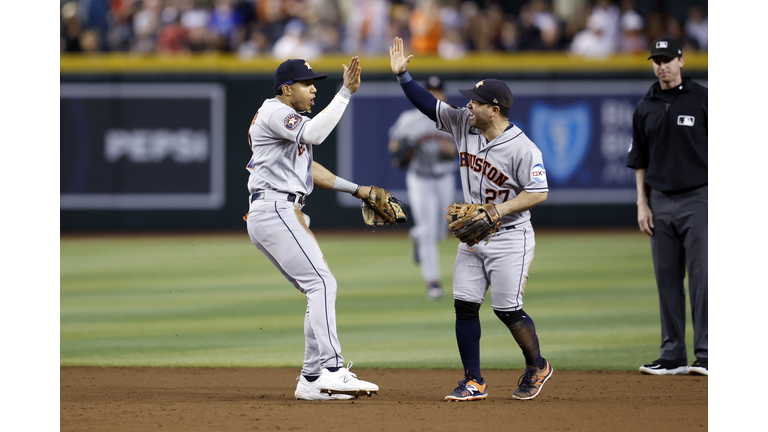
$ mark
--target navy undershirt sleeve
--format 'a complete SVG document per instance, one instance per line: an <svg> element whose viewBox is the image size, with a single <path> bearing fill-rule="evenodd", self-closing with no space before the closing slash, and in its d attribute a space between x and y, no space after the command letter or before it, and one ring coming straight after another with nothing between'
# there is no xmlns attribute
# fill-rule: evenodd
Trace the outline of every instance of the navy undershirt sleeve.
<svg viewBox="0 0 768 432"><path fill-rule="evenodd" d="M406 70L405 72L396 75L399 82L405 94L412 104L420 111L429 117L433 121L437 121L436 114L437 99L427 90L416 83Z"/></svg>

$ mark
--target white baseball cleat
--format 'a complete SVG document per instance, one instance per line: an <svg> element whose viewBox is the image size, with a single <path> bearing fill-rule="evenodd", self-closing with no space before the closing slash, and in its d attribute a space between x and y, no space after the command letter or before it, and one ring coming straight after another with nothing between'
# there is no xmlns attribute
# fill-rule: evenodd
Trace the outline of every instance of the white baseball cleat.
<svg viewBox="0 0 768 432"><path fill-rule="evenodd" d="M343 394L335 394L331 395L320 391L317 384L318 384L319 379L312 382L307 381L305 377L300 375L301 376L297 377L298 382L295 393L295 398L302 400L342 400L353 399L354 396Z"/></svg>
<svg viewBox="0 0 768 432"><path fill-rule="evenodd" d="M378 392L379 388L376 384L357 379L357 375L349 371L353 364L350 360L346 367L340 367L336 372L332 372L327 369L323 369L319 378L316 382L320 392L333 396L336 395L344 395L357 396L365 394L369 396Z"/></svg>

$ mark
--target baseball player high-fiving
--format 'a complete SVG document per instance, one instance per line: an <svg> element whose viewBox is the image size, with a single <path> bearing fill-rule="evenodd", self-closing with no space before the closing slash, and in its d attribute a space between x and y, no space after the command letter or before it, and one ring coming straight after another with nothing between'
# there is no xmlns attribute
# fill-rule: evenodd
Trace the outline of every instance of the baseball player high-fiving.
<svg viewBox="0 0 768 432"><path fill-rule="evenodd" d="M328 76L315 73L308 62L300 59L287 60L278 67L275 74L275 97L265 100L250 124L248 139L253 155L248 164L249 211L246 217L248 233L253 243L307 299L308 304L304 320L305 356L295 393L296 398L310 400L347 399L363 394L369 395L378 391L378 385L357 379L355 374L350 372L351 362L345 367L337 334L335 308L337 284L309 227L309 218L301 211L306 196L312 192L314 186L350 193L359 198L369 198L372 186L362 187L336 176L313 160L313 146L323 142L339 121L353 93L359 88L361 70L358 57L353 57L349 66L343 65L343 87L325 109L312 119L301 114L312 110L316 93L315 82Z"/></svg>
<svg viewBox="0 0 768 432"><path fill-rule="evenodd" d="M530 399L539 395L542 385L552 376L553 368L541 355L538 338L533 320L522 308L524 291L534 252L535 240L528 210L547 199L548 186L541 152L531 140L516 126L507 120L513 99L511 91L504 82L494 79L481 80L471 89L459 91L470 100L464 108L456 107L440 101L410 78L406 68L414 55L405 57L402 38L396 37L390 50L392 68L405 94L414 106L436 123L436 128L451 133L459 154L459 169L465 202L487 205L489 212L479 213L474 219L488 218L494 229L487 239L476 244L460 243L455 261L453 290L456 319L456 336L465 376L456 389L444 398L448 401L465 401L487 398L487 387L480 370L479 342L481 334L479 309L490 286L492 306L496 315L509 329L525 356L526 368L512 397L518 399Z"/></svg>

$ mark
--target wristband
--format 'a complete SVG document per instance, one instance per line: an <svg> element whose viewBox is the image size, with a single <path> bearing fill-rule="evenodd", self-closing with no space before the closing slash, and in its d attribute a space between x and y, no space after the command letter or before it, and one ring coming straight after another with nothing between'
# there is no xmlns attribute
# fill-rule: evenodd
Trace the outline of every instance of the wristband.
<svg viewBox="0 0 768 432"><path fill-rule="evenodd" d="M405 84L411 81L412 79L411 75L406 70L400 74L396 74L397 79L400 84Z"/></svg>
<svg viewBox="0 0 768 432"><path fill-rule="evenodd" d="M334 191L346 192L354 195L359 190L360 186L354 183L348 181L338 176L336 176L333 187Z"/></svg>
<svg viewBox="0 0 768 432"><path fill-rule="evenodd" d="M351 90L345 86L342 86L342 87L337 94L345 99L349 100L351 98L352 94Z"/></svg>

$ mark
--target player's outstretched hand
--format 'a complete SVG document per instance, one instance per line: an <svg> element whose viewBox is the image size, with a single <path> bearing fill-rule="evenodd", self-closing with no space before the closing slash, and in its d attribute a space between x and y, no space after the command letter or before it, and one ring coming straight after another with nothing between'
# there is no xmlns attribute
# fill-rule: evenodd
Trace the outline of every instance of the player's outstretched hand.
<svg viewBox="0 0 768 432"><path fill-rule="evenodd" d="M342 64L344 70L343 77L343 85L349 89L354 94L359 87L361 83L361 68L359 64L359 56L354 56L351 60L349 66Z"/></svg>
<svg viewBox="0 0 768 432"><path fill-rule="evenodd" d="M392 71L396 74L403 73L406 69L408 64L412 59L414 55L410 55L406 58L404 55L404 47L403 40L399 37L395 37L393 44L394 45L389 48L391 60L391 65Z"/></svg>

